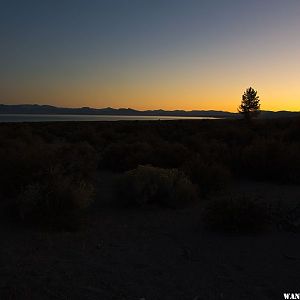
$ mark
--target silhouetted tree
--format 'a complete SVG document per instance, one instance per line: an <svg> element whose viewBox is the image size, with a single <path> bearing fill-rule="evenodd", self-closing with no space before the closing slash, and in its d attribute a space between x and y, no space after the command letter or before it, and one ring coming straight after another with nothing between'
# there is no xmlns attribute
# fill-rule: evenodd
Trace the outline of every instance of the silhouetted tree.
<svg viewBox="0 0 300 300"><path fill-rule="evenodd" d="M251 87L250 86L244 93L242 97L242 101L241 104L238 109L239 113L243 114L245 119L249 122L253 117L257 117L260 112L260 100L258 94L257 96L257 91L256 91Z"/></svg>

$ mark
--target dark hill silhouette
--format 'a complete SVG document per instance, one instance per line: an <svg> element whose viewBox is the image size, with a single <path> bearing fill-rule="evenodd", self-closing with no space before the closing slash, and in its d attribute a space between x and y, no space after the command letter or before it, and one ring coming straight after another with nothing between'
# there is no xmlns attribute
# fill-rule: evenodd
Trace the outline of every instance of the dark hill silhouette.
<svg viewBox="0 0 300 300"><path fill-rule="evenodd" d="M57 107L49 105L27 104L16 105L12 105L0 104L0 114L63 114L68 115L72 114L77 115L116 115L139 116L171 116L194 117L208 117L231 118L240 118L240 114L230 112L214 110L194 110L190 111L180 110L174 110L170 111L166 110L148 110L142 111L129 108L122 108L116 109L109 107L100 109L87 107L75 108ZM270 111L261 111L260 118L275 118L300 116L300 112L280 111L276 112Z"/></svg>

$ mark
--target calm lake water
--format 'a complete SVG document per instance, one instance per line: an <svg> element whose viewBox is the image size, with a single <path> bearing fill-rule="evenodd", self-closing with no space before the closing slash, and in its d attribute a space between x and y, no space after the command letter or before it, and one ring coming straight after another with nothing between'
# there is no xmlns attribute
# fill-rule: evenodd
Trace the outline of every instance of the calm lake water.
<svg viewBox="0 0 300 300"><path fill-rule="evenodd" d="M111 115L113 116L105 115L49 115L41 114L43 115L33 114L0 114L0 122L46 122L69 121L109 121L142 120L170 120L193 119L217 119L219 118L207 117L187 117L165 116L123 116Z"/></svg>

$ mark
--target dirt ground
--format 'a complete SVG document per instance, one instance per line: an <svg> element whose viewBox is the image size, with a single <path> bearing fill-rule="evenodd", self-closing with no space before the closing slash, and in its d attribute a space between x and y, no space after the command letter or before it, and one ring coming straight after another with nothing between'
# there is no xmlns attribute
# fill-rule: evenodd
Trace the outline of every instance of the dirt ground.
<svg viewBox="0 0 300 300"><path fill-rule="evenodd" d="M17 226L6 222L1 223L0 272L0 299L91 299L170 300L231 299L283 299L283 292L300 292L300 245L299 234L285 232L274 228L255 235L220 234L205 231L201 225L201 205L184 209L174 210L151 207L140 209L118 209L104 206L94 210L85 229L78 232L50 232ZM300 189L281 186L239 184L240 192L257 193L266 197L298 197ZM102 188L108 188L108 184L103 182Z"/></svg>

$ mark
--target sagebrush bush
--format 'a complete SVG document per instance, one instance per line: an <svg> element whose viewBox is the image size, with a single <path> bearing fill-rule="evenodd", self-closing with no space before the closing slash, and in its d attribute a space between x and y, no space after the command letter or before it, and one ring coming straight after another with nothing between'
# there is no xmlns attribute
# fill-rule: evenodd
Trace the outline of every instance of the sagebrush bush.
<svg viewBox="0 0 300 300"><path fill-rule="evenodd" d="M164 141L153 146L152 156L150 157L149 162L154 166L162 168L177 168L181 167L191 154L189 150L183 145L179 143L172 143Z"/></svg>
<svg viewBox="0 0 300 300"><path fill-rule="evenodd" d="M157 203L164 206L175 207L185 206L196 200L196 188L187 178L184 174L176 169L163 169L150 166L139 166L138 168L127 172L121 176L116 185L117 197L118 202L125 206L136 205L140 205L153 203Z"/></svg>
<svg viewBox="0 0 300 300"><path fill-rule="evenodd" d="M27 185L19 196L16 203L16 207L18 215L22 221L37 223L44 225L50 225L51 227L67 229L77 229L80 224L82 215L85 209L89 207L93 198L94 189L92 185L82 180L75 179L70 176L63 175L57 170L52 170L48 175L48 177L43 180Z"/></svg>
<svg viewBox="0 0 300 300"><path fill-rule="evenodd" d="M276 201L272 201L271 206L270 204L271 218L272 223L278 227L280 229L282 229L288 231L296 232L300 232L300 205L299 200L291 197L291 198L280 199Z"/></svg>
<svg viewBox="0 0 300 300"><path fill-rule="evenodd" d="M242 149L240 155L240 159L237 158L238 167L243 176L252 179L266 180L285 183L300 183L300 144L294 143L289 143L269 138L255 139L251 144Z"/></svg>
<svg viewBox="0 0 300 300"><path fill-rule="evenodd" d="M199 155L194 158L189 160L184 167L184 171L193 183L198 185L200 193L205 196L212 193L220 191L226 189L229 185L231 181L232 176L230 170L225 166L219 163L215 162L210 162L203 159Z"/></svg>
<svg viewBox="0 0 300 300"><path fill-rule="evenodd" d="M62 173L75 177L78 180L90 180L94 178L96 170L98 165L99 155L91 145L86 142L81 142L72 144L68 143L64 143L58 144L54 151L50 167L59 166Z"/></svg>
<svg viewBox="0 0 300 300"><path fill-rule="evenodd" d="M119 172L126 171L136 168L139 164L145 164L149 162L149 157L151 157L152 148L149 144L142 142L137 141L133 143L115 142L110 145L103 151L102 156L100 163L100 168L106 169Z"/></svg>
<svg viewBox="0 0 300 300"><path fill-rule="evenodd" d="M0 147L0 187L1 193L9 197L15 197L25 185L29 184L39 178L45 168L49 168L49 164L52 159L55 146L53 145L47 145L38 139L35 143L32 141L29 143L20 138L14 139L7 139L5 144Z"/></svg>
<svg viewBox="0 0 300 300"><path fill-rule="evenodd" d="M265 228L269 221L269 212L267 206L259 199L244 195L235 195L231 194L213 199L207 202L203 211L202 220L205 226L210 229L219 231L240 232L238 233L249 232L253 232L261 230Z"/></svg>
<svg viewBox="0 0 300 300"><path fill-rule="evenodd" d="M48 174L48 170L59 167L61 172L66 175L89 181L94 177L98 163L98 155L94 149L87 143L82 143L70 144L65 142L47 143L40 139L28 141L24 140L23 138L7 139L5 144L1 145L0 150L0 193L10 197L16 197L24 187L35 182Z"/></svg>

